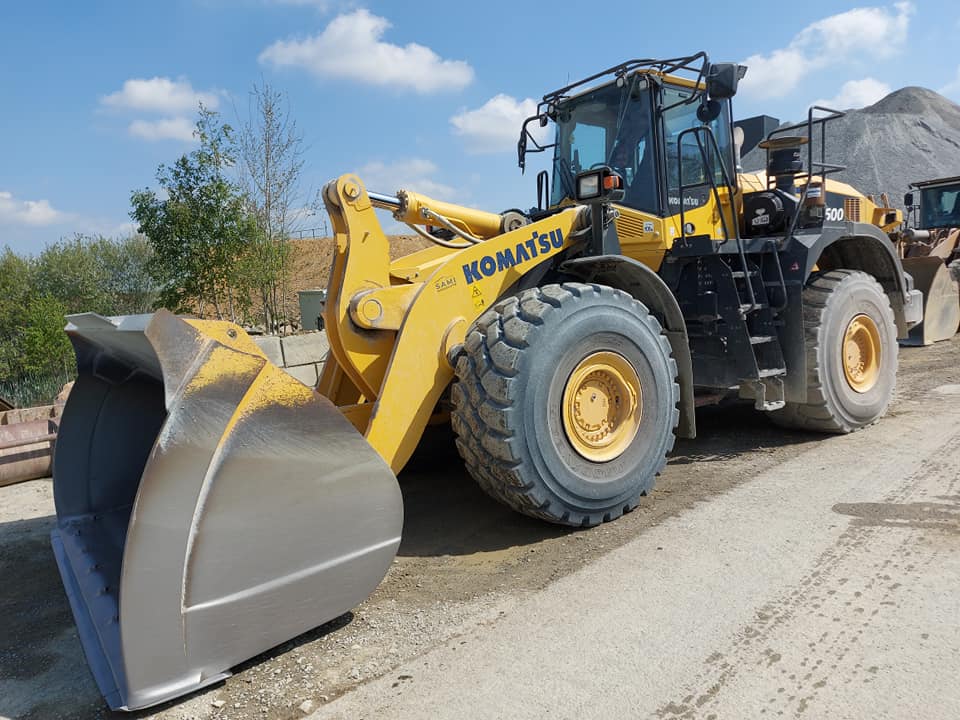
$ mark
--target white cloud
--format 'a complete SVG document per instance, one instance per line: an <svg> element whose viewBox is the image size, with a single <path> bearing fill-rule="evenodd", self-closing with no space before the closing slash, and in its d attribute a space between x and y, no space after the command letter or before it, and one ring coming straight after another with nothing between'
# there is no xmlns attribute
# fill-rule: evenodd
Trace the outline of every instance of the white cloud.
<svg viewBox="0 0 960 720"><path fill-rule="evenodd" d="M48 200L20 200L14 197L12 193L7 191L0 191L0 223L21 225L44 226L55 224L69 218L66 214L52 207Z"/></svg>
<svg viewBox="0 0 960 720"><path fill-rule="evenodd" d="M874 104L891 92L891 87L887 84L870 77L864 79L847 81L841 87L839 92L835 97L828 99L818 99L814 104L839 110L856 109Z"/></svg>
<svg viewBox="0 0 960 720"><path fill-rule="evenodd" d="M215 109L219 103L218 93L211 91L196 91L185 77L173 80L167 77L154 77L149 79L129 79L124 82L122 89L101 98L101 104L108 108L127 109L159 113L176 113L196 110L201 102L210 109Z"/></svg>
<svg viewBox="0 0 960 720"><path fill-rule="evenodd" d="M537 102L529 98L519 100L504 94L498 94L477 109L465 110L449 119L455 133L466 140L468 150L478 153L488 153L515 150L523 121L536 113ZM551 131L534 122L527 127L538 141L545 142Z"/></svg>
<svg viewBox="0 0 960 720"><path fill-rule="evenodd" d="M390 24L388 20L361 9L335 17L321 33L302 40L277 41L262 51L259 57L260 62L279 67L301 67L320 77L332 77L352 80L368 84L410 88L419 93L463 88L473 80L473 68L464 61L443 59L428 47L414 43L401 46L385 42L381 39Z"/></svg>
<svg viewBox="0 0 960 720"><path fill-rule="evenodd" d="M939 93L947 97L956 98L960 97L960 67L959 65L952 80L938 90Z"/></svg>
<svg viewBox="0 0 960 720"><path fill-rule="evenodd" d="M193 133L195 128L193 123L185 117L173 117L151 121L139 119L132 122L128 128L129 135L150 141L171 140L178 140L192 143L195 139Z"/></svg>
<svg viewBox="0 0 960 720"><path fill-rule="evenodd" d="M456 193L453 187L437 182L434 178L439 172L437 166L431 161L421 158L410 158L388 163L373 161L358 169L357 174L370 191L392 194L401 189L409 190L440 199L451 199Z"/></svg>
<svg viewBox="0 0 960 720"><path fill-rule="evenodd" d="M106 234L109 237L122 238L131 236L137 234L139 226L134 222L126 221L113 225Z"/></svg>
<svg viewBox="0 0 960 720"><path fill-rule="evenodd" d="M795 89L804 76L813 71L850 62L857 59L882 59L898 54L905 44L910 20L915 8L912 2L897 2L891 7L871 7L857 8L818 20L801 30L786 47L764 54L754 54L742 62L750 68L740 86L745 93L758 97L771 98L785 97Z"/></svg>
<svg viewBox="0 0 960 720"><path fill-rule="evenodd" d="M748 67L746 75L738 86L740 91L762 97L782 97L787 95L796 87L800 80L810 69L810 64L800 51L788 48L774 51L768 55L755 54L745 59L742 63Z"/></svg>

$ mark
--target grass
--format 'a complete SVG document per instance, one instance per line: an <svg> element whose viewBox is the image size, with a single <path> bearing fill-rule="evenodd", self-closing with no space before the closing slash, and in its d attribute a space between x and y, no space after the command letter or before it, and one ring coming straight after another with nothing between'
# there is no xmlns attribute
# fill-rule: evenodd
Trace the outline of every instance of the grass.
<svg viewBox="0 0 960 720"><path fill-rule="evenodd" d="M14 380L0 381L0 397L18 408L51 404L66 383L75 379L72 374L64 372L56 375L24 375Z"/></svg>

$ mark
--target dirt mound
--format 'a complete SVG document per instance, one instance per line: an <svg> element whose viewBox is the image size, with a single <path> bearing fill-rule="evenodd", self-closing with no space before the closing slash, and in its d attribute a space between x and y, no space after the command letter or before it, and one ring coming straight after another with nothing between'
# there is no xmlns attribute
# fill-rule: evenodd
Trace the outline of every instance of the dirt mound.
<svg viewBox="0 0 960 720"><path fill-rule="evenodd" d="M294 293L299 290L319 288L326 288L334 253L334 238L289 240L290 244L293 248L293 271L291 286ZM416 236L389 236L391 261L427 247L430 243Z"/></svg>
<svg viewBox="0 0 960 720"><path fill-rule="evenodd" d="M960 175L960 107L932 90L919 87L906 87L892 93L871 106L862 109L848 111L844 117L829 122L826 127L826 162L844 165L847 169L833 176L852 185L865 194L879 197L881 192L886 192L894 206L902 208L902 199L911 182L939 177ZM765 152L755 148L742 159L745 171L761 170L765 163ZM819 156L819 143L814 141L815 158Z"/></svg>
<svg viewBox="0 0 960 720"><path fill-rule="evenodd" d="M289 240L290 244L293 248L293 267L287 300L288 307L298 308L297 292L301 290L321 288L326 288L334 255L334 240L329 238ZM389 236L390 246L390 255L393 260L429 246L428 242L416 236Z"/></svg>

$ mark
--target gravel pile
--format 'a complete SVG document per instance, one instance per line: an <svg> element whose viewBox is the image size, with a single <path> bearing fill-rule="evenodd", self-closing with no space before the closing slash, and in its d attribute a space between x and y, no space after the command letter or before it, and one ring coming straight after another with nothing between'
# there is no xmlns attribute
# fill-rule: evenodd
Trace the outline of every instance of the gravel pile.
<svg viewBox="0 0 960 720"><path fill-rule="evenodd" d="M892 93L873 105L859 110L851 110L843 117L827 123L826 162L847 166L847 170L832 176L852 185L864 194L878 197L882 191L887 193L893 206L902 208L902 199L911 182L960 175L960 107L934 91L918 87L906 87ZM742 163L745 171L762 170L765 164L765 152L757 147L744 157ZM815 159L819 152L818 142L814 142Z"/></svg>

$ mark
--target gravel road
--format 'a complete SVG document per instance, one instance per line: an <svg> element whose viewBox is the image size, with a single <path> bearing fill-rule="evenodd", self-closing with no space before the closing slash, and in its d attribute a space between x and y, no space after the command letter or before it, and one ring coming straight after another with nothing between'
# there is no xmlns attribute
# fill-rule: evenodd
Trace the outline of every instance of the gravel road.
<svg viewBox="0 0 960 720"><path fill-rule="evenodd" d="M186 718L413 717L760 717L899 717L916 712L932 718L960 717L960 696L949 678L960 675L960 487L960 372L957 339L930 348L902 350L897 402L883 422L851 436L827 438L778 430L747 406L699 410L700 439L680 442L656 489L638 510L614 523L585 531L566 531L518 516L487 499L469 480L443 432L429 438L400 479L406 506L404 540L397 559L377 593L353 612L247 663L224 683L139 717ZM108 716L85 665L48 543L53 511L49 480L0 489L0 718L83 718Z"/></svg>

